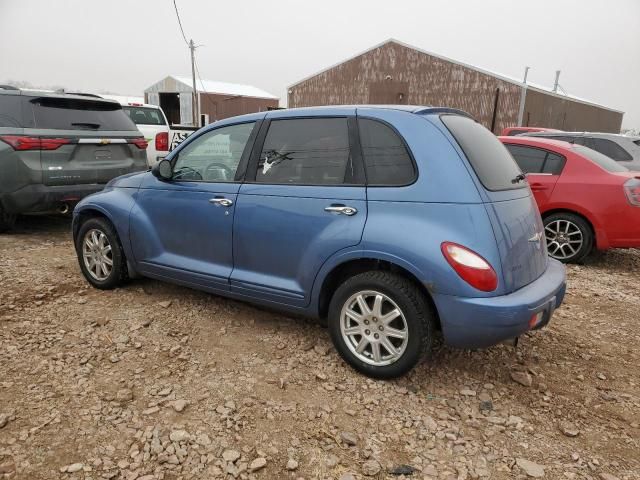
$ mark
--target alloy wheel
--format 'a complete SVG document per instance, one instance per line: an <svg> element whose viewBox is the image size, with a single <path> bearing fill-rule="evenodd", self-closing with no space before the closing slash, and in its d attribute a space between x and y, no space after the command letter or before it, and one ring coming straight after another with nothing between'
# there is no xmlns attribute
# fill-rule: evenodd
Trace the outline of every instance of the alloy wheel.
<svg viewBox="0 0 640 480"><path fill-rule="evenodd" d="M106 280L110 275L113 269L113 256L112 247L105 233L97 229L91 229L86 232L83 239L83 256L84 264L88 272L94 280L102 281Z"/></svg>
<svg viewBox="0 0 640 480"><path fill-rule="evenodd" d="M409 333L406 319L402 311L394 301L386 295L380 292L367 290L358 292L349 297L343 306L340 317L340 329L342 337L350 351L360 360L368 364L376 366L383 366L392 364L401 358L406 349L409 337Z"/></svg>
<svg viewBox="0 0 640 480"><path fill-rule="evenodd" d="M558 219L551 222L545 226L545 232L548 251L550 256L559 260L566 260L575 256L581 249L584 241L583 234L579 227L574 223L568 220Z"/></svg>

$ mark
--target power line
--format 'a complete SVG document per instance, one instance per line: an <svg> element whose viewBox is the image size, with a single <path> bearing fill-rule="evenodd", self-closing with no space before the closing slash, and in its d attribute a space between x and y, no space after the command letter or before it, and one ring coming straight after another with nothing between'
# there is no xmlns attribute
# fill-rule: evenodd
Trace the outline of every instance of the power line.
<svg viewBox="0 0 640 480"><path fill-rule="evenodd" d="M173 3L176 15L181 33L186 44L189 45L189 42L188 42L184 31L183 28L178 10L176 3L176 0L173 0Z"/></svg>

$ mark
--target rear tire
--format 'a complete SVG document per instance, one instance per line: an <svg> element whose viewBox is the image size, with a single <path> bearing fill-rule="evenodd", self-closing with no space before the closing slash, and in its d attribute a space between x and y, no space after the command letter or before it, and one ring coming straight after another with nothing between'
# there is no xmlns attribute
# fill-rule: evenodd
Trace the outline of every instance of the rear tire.
<svg viewBox="0 0 640 480"><path fill-rule="evenodd" d="M3 233L13 228L16 219L16 215L7 213L0 206L0 233Z"/></svg>
<svg viewBox="0 0 640 480"><path fill-rule="evenodd" d="M592 252L594 244L594 236L591 227L585 219L575 214L562 212L545 217L543 221L545 229L545 234L549 256L558 260L564 263L579 263Z"/></svg>
<svg viewBox="0 0 640 480"><path fill-rule="evenodd" d="M123 283L127 276L126 259L117 234L113 226L106 218L95 217L87 220L80 226L76 240L76 252L82 273L89 283L96 288L106 290L115 288Z"/></svg>
<svg viewBox="0 0 640 480"><path fill-rule="evenodd" d="M385 271L370 271L348 278L335 292L329 306L328 326L334 346L345 361L358 371L370 377L381 379L395 378L404 375L416 365L424 353L429 352L433 343L435 316L423 295L414 283L401 276Z"/></svg>

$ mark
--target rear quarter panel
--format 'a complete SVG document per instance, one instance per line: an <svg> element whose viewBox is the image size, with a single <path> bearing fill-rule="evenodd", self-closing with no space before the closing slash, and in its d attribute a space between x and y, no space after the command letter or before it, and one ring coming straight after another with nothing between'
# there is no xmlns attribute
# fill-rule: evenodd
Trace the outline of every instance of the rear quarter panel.
<svg viewBox="0 0 640 480"><path fill-rule="evenodd" d="M575 154L569 154L567 158L567 162L549 201L541 212L543 216L547 215L556 210L566 210L575 212L586 218L594 228L597 249L610 249L612 240L628 231L630 216L634 213L624 194L623 185L625 179L605 171L591 162Z"/></svg>
<svg viewBox="0 0 640 480"><path fill-rule="evenodd" d="M431 121L423 116L394 110L369 108L358 108L357 115L382 120L391 124L404 138L418 167L418 177L412 185L397 187L367 187L368 215L363 237L361 254L365 257L384 259L402 266L414 274L430 291L445 294L476 297L493 296L501 293L503 288L499 255L493 230L481 195L453 141ZM441 244L445 241L456 242L474 250L493 265L499 277L498 290L489 293L476 290L461 279L446 261L441 251Z"/></svg>

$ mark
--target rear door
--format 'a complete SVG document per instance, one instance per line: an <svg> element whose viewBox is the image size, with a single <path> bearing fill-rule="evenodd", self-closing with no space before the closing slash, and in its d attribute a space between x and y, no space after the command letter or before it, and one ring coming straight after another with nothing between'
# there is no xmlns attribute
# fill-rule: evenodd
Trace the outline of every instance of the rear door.
<svg viewBox="0 0 640 480"><path fill-rule="evenodd" d="M563 156L540 148L507 143L505 145L522 171L527 174L529 185L538 205L540 211L544 211L547 204L551 201L551 197L566 160Z"/></svg>
<svg viewBox="0 0 640 480"><path fill-rule="evenodd" d="M442 120L457 142L474 172L480 191L485 199L485 207L492 223L501 259L505 293L516 290L532 282L544 273L547 265L547 251L540 214L526 182L521 176L522 172L505 147L490 131L472 119L457 115L440 115Z"/></svg>
<svg viewBox="0 0 640 480"><path fill-rule="evenodd" d="M33 128L24 129L26 135L48 139L63 139L67 141L54 149L42 149L40 155L42 170L42 184L50 186L81 184L103 184L120 175L146 169L146 155L144 143L132 142L142 136L118 103L91 99L79 99L75 97L35 97L29 101L33 118Z"/></svg>
<svg viewBox="0 0 640 480"><path fill-rule="evenodd" d="M315 276L324 262L335 253L360 242L367 214L366 194L358 151L348 130L355 127L355 109L342 109L344 116L303 118L274 118L264 126L262 147L257 150L247 177L239 192L235 215L233 241L234 249L234 268L231 278L231 289L237 293L260 297L266 300L296 306L308 306Z"/></svg>

